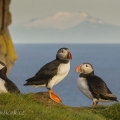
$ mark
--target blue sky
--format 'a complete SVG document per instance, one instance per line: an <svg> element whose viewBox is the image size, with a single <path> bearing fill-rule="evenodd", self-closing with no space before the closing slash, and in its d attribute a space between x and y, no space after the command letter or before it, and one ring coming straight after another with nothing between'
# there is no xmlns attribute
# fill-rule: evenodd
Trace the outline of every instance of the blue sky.
<svg viewBox="0 0 120 120"><path fill-rule="evenodd" d="M24 27L28 29L33 28L38 28L38 27L42 29L52 28L60 30L71 29L71 28L76 26L85 21L88 21L92 23L101 24L113 25L114 26L120 27L120 17L119 13L120 9L120 0L74 0L28 0L12 0L11 2L10 9L11 13L12 11L12 20L13 20L12 24L10 28L11 29L14 27ZM15 30L11 30L11 32L14 39L15 34L14 31ZM16 42L20 42L20 40L14 40L13 38L13 40L16 44ZM113 43L115 40L114 38ZM119 42L118 39L117 42Z"/></svg>

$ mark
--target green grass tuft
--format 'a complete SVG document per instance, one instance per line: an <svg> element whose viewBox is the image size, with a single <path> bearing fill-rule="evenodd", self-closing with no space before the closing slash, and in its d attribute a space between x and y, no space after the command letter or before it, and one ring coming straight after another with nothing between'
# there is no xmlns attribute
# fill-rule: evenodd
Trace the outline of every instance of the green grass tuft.
<svg viewBox="0 0 120 120"><path fill-rule="evenodd" d="M120 120L120 103L117 103L111 106L106 107L106 109L100 111L100 114L107 118L108 119L116 120Z"/></svg>
<svg viewBox="0 0 120 120"><path fill-rule="evenodd" d="M105 106L99 106L94 108L88 107L81 107L83 108L65 106L65 105L56 103L50 99L48 93L43 93L31 94L33 93L27 94L9 94L4 93L0 94L0 120L107 120L105 119L110 120L108 119L115 120L120 120L120 104L115 104L109 107Z"/></svg>

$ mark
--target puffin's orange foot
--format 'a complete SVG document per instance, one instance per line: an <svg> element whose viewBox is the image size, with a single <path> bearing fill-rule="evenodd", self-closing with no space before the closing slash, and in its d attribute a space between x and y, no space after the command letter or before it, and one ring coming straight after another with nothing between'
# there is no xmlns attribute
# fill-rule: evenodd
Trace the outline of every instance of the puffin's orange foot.
<svg viewBox="0 0 120 120"><path fill-rule="evenodd" d="M92 107L96 106L95 105L93 101Z"/></svg>
<svg viewBox="0 0 120 120"><path fill-rule="evenodd" d="M97 102L93 102L92 107L94 107L98 105L98 100Z"/></svg>
<svg viewBox="0 0 120 120"><path fill-rule="evenodd" d="M55 91L49 90L49 94L51 99L56 102L59 103L61 103L62 102L61 98L54 92Z"/></svg>

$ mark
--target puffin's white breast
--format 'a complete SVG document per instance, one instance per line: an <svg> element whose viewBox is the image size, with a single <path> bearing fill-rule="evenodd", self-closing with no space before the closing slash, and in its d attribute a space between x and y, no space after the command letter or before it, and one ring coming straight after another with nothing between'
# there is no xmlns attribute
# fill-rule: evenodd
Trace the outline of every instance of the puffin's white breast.
<svg viewBox="0 0 120 120"><path fill-rule="evenodd" d="M89 89L89 86L87 84L86 78L84 78L78 77L77 84L82 93L90 99L93 99L93 97Z"/></svg>
<svg viewBox="0 0 120 120"><path fill-rule="evenodd" d="M64 79L67 75L70 69L70 62L66 63L68 64L61 63L58 67L57 75L56 75L52 78L48 84L48 87L51 88L58 83Z"/></svg>
<svg viewBox="0 0 120 120"><path fill-rule="evenodd" d="M3 92L8 92L6 88L5 87L5 81L0 78L0 93Z"/></svg>

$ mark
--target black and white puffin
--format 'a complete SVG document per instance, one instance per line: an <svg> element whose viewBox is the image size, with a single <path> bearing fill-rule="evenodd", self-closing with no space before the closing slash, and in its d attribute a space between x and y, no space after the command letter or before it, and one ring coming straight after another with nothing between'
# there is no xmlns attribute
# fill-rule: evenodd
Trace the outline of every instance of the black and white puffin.
<svg viewBox="0 0 120 120"><path fill-rule="evenodd" d="M77 84L82 93L90 99L94 101L93 102L92 107L96 106L98 103L99 102L107 102L118 101L116 96L113 94L112 93L108 87L107 86L105 82L99 77L95 75L94 76L94 71L93 66L89 63L84 63L82 64L77 66L76 68L76 72L80 73L79 78L78 76Z"/></svg>
<svg viewBox="0 0 120 120"><path fill-rule="evenodd" d="M70 61L68 61L72 59L72 55L68 48L61 48L57 51L56 58L56 59L44 65L33 77L26 80L27 82L27 83L23 85L28 86L28 85L32 86L37 87L45 86L49 91L49 95L52 100L58 103L62 102L61 101L60 97L52 90L52 87L57 84L64 79L67 75L70 69Z"/></svg>
<svg viewBox="0 0 120 120"><path fill-rule="evenodd" d="M2 62L0 60L0 93L5 92L5 93L10 92L20 93L20 91L17 87L12 81L8 79L7 74L6 76L7 69L6 65Z"/></svg>

